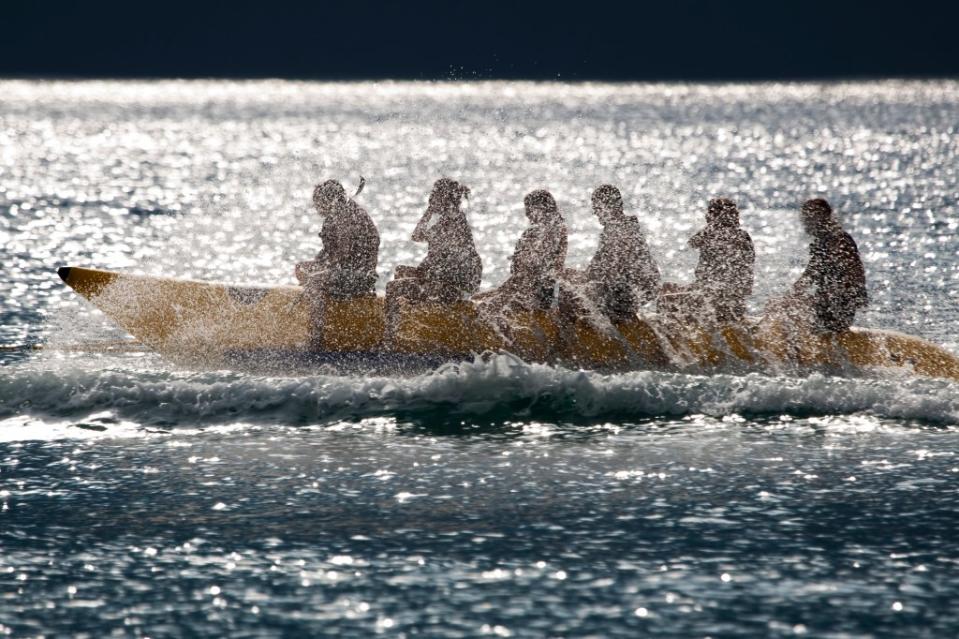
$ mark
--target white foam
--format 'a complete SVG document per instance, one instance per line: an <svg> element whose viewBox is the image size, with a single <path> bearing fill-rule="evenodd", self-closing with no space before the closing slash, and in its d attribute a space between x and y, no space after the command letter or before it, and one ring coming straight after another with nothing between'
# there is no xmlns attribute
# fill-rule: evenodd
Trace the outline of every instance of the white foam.
<svg viewBox="0 0 959 639"><path fill-rule="evenodd" d="M433 373L411 377L344 377L321 375L298 377L263 377L225 371L205 372L130 367L130 362L117 359L106 367L79 360L55 361L41 360L3 368L0 378L0 427L24 416L45 422L88 420L105 411L116 422L149 426L190 427L231 423L276 424L324 424L346 419L396 415L401 419L442 415L447 418L536 419L546 421L640 420L658 416L709 415L845 415L861 413L880 417L959 425L959 386L939 379L845 379L816 374L803 378L775 377L757 374L703 376L648 371L609 375L526 364L506 355L445 367Z"/></svg>

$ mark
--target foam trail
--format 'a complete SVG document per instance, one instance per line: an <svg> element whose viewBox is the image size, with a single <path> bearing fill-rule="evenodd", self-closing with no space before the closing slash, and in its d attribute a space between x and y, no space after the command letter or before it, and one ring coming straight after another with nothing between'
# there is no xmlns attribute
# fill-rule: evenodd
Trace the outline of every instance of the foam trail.
<svg viewBox="0 0 959 639"><path fill-rule="evenodd" d="M702 376L648 371L608 375L526 364L506 355L444 367L434 373L412 377L264 377L224 371L204 372L130 368L130 362L115 361L113 367L94 369L66 361L55 366L43 361L7 367L0 379L0 419L27 416L42 420L78 420L102 411L145 426L205 425L232 422L288 424L323 424L341 420L390 415L402 420L471 419L505 420L542 419L563 421L640 420L658 416L709 415L824 415L864 413L877 416L946 424L959 424L959 386L941 380L921 379L844 379L815 374L805 378L773 377L758 374Z"/></svg>

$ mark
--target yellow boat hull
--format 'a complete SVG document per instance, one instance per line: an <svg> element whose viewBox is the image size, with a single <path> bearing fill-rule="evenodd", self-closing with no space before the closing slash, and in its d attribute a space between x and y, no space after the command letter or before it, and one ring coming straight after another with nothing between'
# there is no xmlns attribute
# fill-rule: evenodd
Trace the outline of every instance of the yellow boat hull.
<svg viewBox="0 0 959 639"><path fill-rule="evenodd" d="M507 350L531 362L546 362L599 370L665 369L696 370L767 370L785 367L861 372L871 369L886 369L959 381L959 357L922 339L890 331L857 328L838 336L795 335L776 325L728 326L710 329L680 324L652 315L601 328L583 320L564 324L553 313L535 312L515 315L498 327L482 319L474 304L464 301L451 306L428 305L404 308L391 353L449 358L488 351ZM255 287L135 275L101 270L73 267L59 269L65 282L143 344L174 361L210 364L220 361L232 353L256 351L303 351L309 342L309 308L298 286ZM323 322L323 352L348 354L383 352L384 307L382 297L371 296L345 301L329 300Z"/></svg>

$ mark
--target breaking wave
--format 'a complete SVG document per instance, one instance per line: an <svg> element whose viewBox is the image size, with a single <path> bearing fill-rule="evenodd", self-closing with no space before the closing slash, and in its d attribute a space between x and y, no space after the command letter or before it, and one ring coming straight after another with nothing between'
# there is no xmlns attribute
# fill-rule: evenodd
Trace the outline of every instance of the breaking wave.
<svg viewBox="0 0 959 639"><path fill-rule="evenodd" d="M409 377L316 375L293 377L259 376L227 371L201 372L144 367L138 362L115 360L93 368L90 362L37 360L0 369L0 419L31 418L45 421L80 420L102 413L145 427L199 426L228 423L315 425L383 416L426 424L536 420L577 423L601 423L605 421L641 421L656 417L702 414L720 417L776 415L809 416L863 414L941 424L959 424L959 386L942 380L907 378L881 379L848 379L816 374L801 378L754 374L705 376L647 371L609 375L527 364L506 355L446 366L427 374Z"/></svg>

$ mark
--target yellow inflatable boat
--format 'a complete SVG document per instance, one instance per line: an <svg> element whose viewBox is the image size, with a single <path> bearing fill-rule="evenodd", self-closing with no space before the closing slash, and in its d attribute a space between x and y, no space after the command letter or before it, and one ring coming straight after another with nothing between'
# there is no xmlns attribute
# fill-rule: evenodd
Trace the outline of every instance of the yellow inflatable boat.
<svg viewBox="0 0 959 639"><path fill-rule="evenodd" d="M489 351L509 351L525 360L599 370L685 370L699 372L758 370L828 370L851 375L886 370L959 381L959 359L946 350L918 338L890 331L857 328L836 336L797 334L773 323L711 327L687 325L651 314L613 325L599 326L587 321L563 322L550 312L522 313L495 323L485 321L468 300L451 306L419 305L403 309L398 333L389 351L383 347L384 311L383 298L372 295L359 299L328 302L323 327L322 360L333 364L367 358L417 359L431 365ZM63 267L57 272L66 283L144 345L171 360L194 365L227 365L235 361L256 361L256 357L304 352L308 341L308 309L299 286L243 286L136 275L76 267Z"/></svg>

